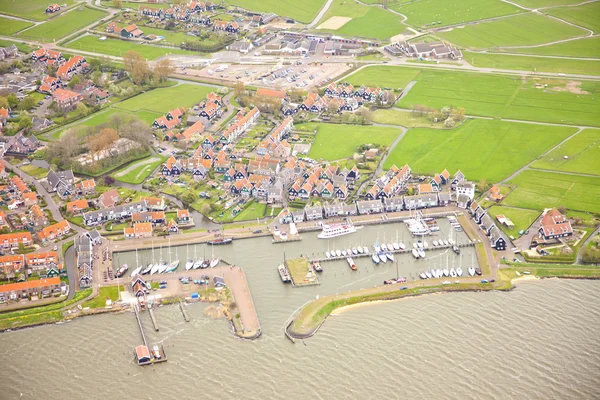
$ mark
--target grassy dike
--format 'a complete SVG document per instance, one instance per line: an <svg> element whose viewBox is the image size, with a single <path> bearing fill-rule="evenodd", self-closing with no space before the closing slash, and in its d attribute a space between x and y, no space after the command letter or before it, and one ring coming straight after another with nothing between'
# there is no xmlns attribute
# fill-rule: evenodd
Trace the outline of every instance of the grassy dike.
<svg viewBox="0 0 600 400"><path fill-rule="evenodd" d="M390 300L436 293L467 292L475 292L496 290L501 291L508 291L514 288L511 280L518 278L517 271L524 277L523 272L529 272L531 276L542 278L591 279L600 279L600 267L589 267L573 265L567 266L546 265L516 264L517 266L502 267L499 271L499 279L492 283L481 283L477 282L445 285L425 286L414 285L403 290L396 285L392 286L383 286L351 292L344 294L324 297L307 304L290 323L286 328L286 332L291 338L301 339L313 336L333 311L342 307L368 302Z"/></svg>

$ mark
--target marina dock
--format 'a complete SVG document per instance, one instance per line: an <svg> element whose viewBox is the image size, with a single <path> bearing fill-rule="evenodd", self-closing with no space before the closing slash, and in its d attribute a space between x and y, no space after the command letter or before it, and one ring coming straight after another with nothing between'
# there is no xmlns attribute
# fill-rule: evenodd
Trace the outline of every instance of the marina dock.
<svg viewBox="0 0 600 400"><path fill-rule="evenodd" d="M161 354L159 358L155 358L153 354L150 352L150 348L148 342L143 326L139 312L139 308L138 304L134 304L133 307L134 311L138 324L142 338L144 344L136 347L134 351L138 364L138 365L143 366L167 361L167 357L164 351L164 346L158 346Z"/></svg>
<svg viewBox="0 0 600 400"><path fill-rule="evenodd" d="M190 322L190 318L188 313L184 306L182 301L179 301L179 307L186 322Z"/></svg>
<svg viewBox="0 0 600 400"><path fill-rule="evenodd" d="M155 330L155 331L159 331L159 329L158 324L153 310L149 305L148 309L149 315Z"/></svg>

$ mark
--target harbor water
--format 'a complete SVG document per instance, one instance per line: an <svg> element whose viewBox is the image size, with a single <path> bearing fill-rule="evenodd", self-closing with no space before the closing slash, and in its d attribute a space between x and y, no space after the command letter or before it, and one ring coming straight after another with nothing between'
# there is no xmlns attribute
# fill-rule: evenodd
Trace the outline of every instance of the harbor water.
<svg viewBox="0 0 600 400"><path fill-rule="evenodd" d="M596 398L600 397L600 309L600 281L546 280L519 283L513 292L459 293L427 296L358 306L336 311L313 338L291 344L283 335L283 328L293 311L318 296L375 286L396 275L396 266L390 263L374 266L369 258L357 258L358 271L352 272L344 261L324 262L319 286L296 289L281 283L276 266L282 261L284 250L288 258L358 245L372 245L375 240L393 242L397 234L407 245L411 240L403 224L365 227L358 232L328 241L316 239L317 233L305 233L301 242L273 245L269 237L235 241L232 245L214 247L215 256L244 267L264 334L256 341L237 340L225 319L214 320L204 315L205 304L199 303L186 306L192 322L186 323L177 305L155 309L160 331L154 332L147 312L141 316L150 342L163 344L170 361L154 366L138 367L131 350L142 341L133 313L86 317L66 323L7 332L0 335L0 355L5 360L0 389L0 399L188 399L200 397L226 399L370 399L420 398L483 399L559 398L564 399ZM409 255L397 256L400 275L412 279L430 263L441 262L456 266L462 258L447 250L426 253L437 261L415 260ZM473 248L461 248L463 266L471 263ZM135 253L119 255L119 262L135 263ZM185 264L188 249L184 246L177 249L179 259ZM440 220L444 237L448 237L448 221ZM167 241L163 240L163 258L168 260ZM196 247L196 257L204 255L204 246ZM139 251L138 258L150 257L151 252ZM206 247L207 259L214 249ZM453 234L458 242L467 238ZM195 249L189 246L190 258Z"/></svg>

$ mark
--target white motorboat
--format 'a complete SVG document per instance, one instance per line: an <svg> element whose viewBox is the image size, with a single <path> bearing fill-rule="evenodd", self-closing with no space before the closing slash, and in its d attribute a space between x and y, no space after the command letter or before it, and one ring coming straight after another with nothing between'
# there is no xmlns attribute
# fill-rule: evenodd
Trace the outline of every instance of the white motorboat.
<svg viewBox="0 0 600 400"><path fill-rule="evenodd" d="M425 273L423 272L422 271L419 275L420 278L423 279L427 279L427 277Z"/></svg>
<svg viewBox="0 0 600 400"><path fill-rule="evenodd" d="M379 256L378 258L377 254L373 253L372 256L372 260L375 264L379 264L380 263Z"/></svg>
<svg viewBox="0 0 600 400"><path fill-rule="evenodd" d="M342 255L341 249L340 251L339 249L335 251L336 256L339 257Z"/></svg>
<svg viewBox="0 0 600 400"><path fill-rule="evenodd" d="M473 267L469 267L468 270L469 276L474 276L475 274L475 268Z"/></svg>
<svg viewBox="0 0 600 400"><path fill-rule="evenodd" d="M367 246L364 246L363 249L363 253L365 254L369 254L369 250Z"/></svg>
<svg viewBox="0 0 600 400"><path fill-rule="evenodd" d="M450 272L450 276L453 277L457 277L457 273L455 269L453 268L451 268Z"/></svg>
<svg viewBox="0 0 600 400"><path fill-rule="evenodd" d="M131 278L133 278L141 272L143 268L143 266L140 266L134 270L131 274Z"/></svg>
<svg viewBox="0 0 600 400"><path fill-rule="evenodd" d="M212 268L216 267L219 263L220 260L217 258L213 258L210 263L210 267Z"/></svg>
<svg viewBox="0 0 600 400"><path fill-rule="evenodd" d="M463 275L463 271L461 267L458 267L456 270L456 272L457 276L461 276Z"/></svg>
<svg viewBox="0 0 600 400"><path fill-rule="evenodd" d="M331 255L330 251L326 251L326 252L325 254L328 259L329 257L330 259Z"/></svg>
<svg viewBox="0 0 600 400"><path fill-rule="evenodd" d="M353 247L351 250L353 255L357 255L358 253L358 251L356 247Z"/></svg>
<svg viewBox="0 0 600 400"><path fill-rule="evenodd" d="M413 249L412 252L413 257L417 259L419 258L419 254L417 250L415 249Z"/></svg>
<svg viewBox="0 0 600 400"><path fill-rule="evenodd" d="M357 250L359 254L363 254L364 253L363 248L364 247L359 246L358 245Z"/></svg>
<svg viewBox="0 0 600 400"><path fill-rule="evenodd" d="M418 249L423 249L424 245L423 247L423 243L420 239L419 241L418 239L417 244Z"/></svg>
<svg viewBox="0 0 600 400"><path fill-rule="evenodd" d="M425 251L423 249L419 249L418 251L419 257L424 258L426 257Z"/></svg>
<svg viewBox="0 0 600 400"><path fill-rule="evenodd" d="M345 257L346 255L347 257L347 251L344 249L341 250L341 255Z"/></svg>
<svg viewBox="0 0 600 400"><path fill-rule="evenodd" d="M322 232L317 237L321 239L325 239L339 236L349 234L356 232L358 228L350 224L333 224L329 225L322 225Z"/></svg>
<svg viewBox="0 0 600 400"><path fill-rule="evenodd" d="M349 247L347 250L346 248L346 252L348 256L352 255L352 251Z"/></svg>
<svg viewBox="0 0 600 400"><path fill-rule="evenodd" d="M400 250L400 246L398 242L394 242L392 245L395 251L396 250Z"/></svg>
<svg viewBox="0 0 600 400"><path fill-rule="evenodd" d="M405 250L406 247L404 243L400 242L398 243L400 250Z"/></svg>

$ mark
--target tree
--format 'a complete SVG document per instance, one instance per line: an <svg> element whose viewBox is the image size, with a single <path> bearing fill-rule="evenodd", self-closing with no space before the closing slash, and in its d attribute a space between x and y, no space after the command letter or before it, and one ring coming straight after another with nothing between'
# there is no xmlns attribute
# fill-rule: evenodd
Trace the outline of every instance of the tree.
<svg viewBox="0 0 600 400"><path fill-rule="evenodd" d="M166 81L169 75L173 73L174 68L171 62L168 58L166 58L159 61L154 68L154 73L155 77L160 82Z"/></svg>
<svg viewBox="0 0 600 400"><path fill-rule="evenodd" d="M233 87L234 91L234 96L237 97L243 94L245 89L244 83L241 81L237 81L234 85Z"/></svg>
<svg viewBox="0 0 600 400"><path fill-rule="evenodd" d="M134 68L135 64L141 62L146 62L143 58L140 53L134 50L129 50L124 54L123 59L123 63L124 67L127 72L132 73Z"/></svg>
<svg viewBox="0 0 600 400"><path fill-rule="evenodd" d="M36 104L35 98L31 96L27 96L18 104L18 109L24 111L32 109Z"/></svg>
<svg viewBox="0 0 600 400"><path fill-rule="evenodd" d="M17 96L13 93L12 93L8 95L7 100L10 108L12 108L17 107L17 106L19 102Z"/></svg>
<svg viewBox="0 0 600 400"><path fill-rule="evenodd" d="M31 128L32 124L32 121L30 117L26 116L22 116L19 121L18 126L20 130L23 129L27 129Z"/></svg>
<svg viewBox="0 0 600 400"><path fill-rule="evenodd" d="M462 122L465 118L466 111L463 107L459 107L457 108L452 110L450 117L456 121L458 122Z"/></svg>
<svg viewBox="0 0 600 400"><path fill-rule="evenodd" d="M444 126L447 128L453 128L455 125L455 121L450 117L444 121Z"/></svg>
<svg viewBox="0 0 600 400"><path fill-rule="evenodd" d="M485 192L487 189L488 185L485 179L481 179L477 185L477 190L481 193Z"/></svg>
<svg viewBox="0 0 600 400"><path fill-rule="evenodd" d="M86 105L82 102L76 104L76 111L79 116L86 116L89 114L89 110Z"/></svg>
<svg viewBox="0 0 600 400"><path fill-rule="evenodd" d="M201 207L200 212L204 215L208 215L211 211L211 207L209 203L204 203Z"/></svg>
<svg viewBox="0 0 600 400"><path fill-rule="evenodd" d="M112 3L113 7L118 8L122 8L122 0L113 0Z"/></svg>
<svg viewBox="0 0 600 400"><path fill-rule="evenodd" d="M0 97L0 108L4 108L8 109L9 107L9 103L6 97Z"/></svg>
<svg viewBox="0 0 600 400"><path fill-rule="evenodd" d="M566 215L566 207L564 206L560 206L558 207L557 208L557 209L560 213L564 215L565 213Z"/></svg>
<svg viewBox="0 0 600 400"><path fill-rule="evenodd" d="M114 129L108 128L104 128L98 133L87 138L87 143L90 154L92 158L98 160L98 153L108 150L119 138L117 133Z"/></svg>
<svg viewBox="0 0 600 400"><path fill-rule="evenodd" d="M185 191L181 196L181 200L183 203L188 205L193 203L196 199L196 195L191 191Z"/></svg>
<svg viewBox="0 0 600 400"><path fill-rule="evenodd" d="M106 186L110 186L114 184L116 179L109 175L105 175L107 176L104 176L104 183Z"/></svg>
<svg viewBox="0 0 600 400"><path fill-rule="evenodd" d="M80 79L78 75L75 75L69 82L67 86L72 89L75 85L80 83Z"/></svg>

